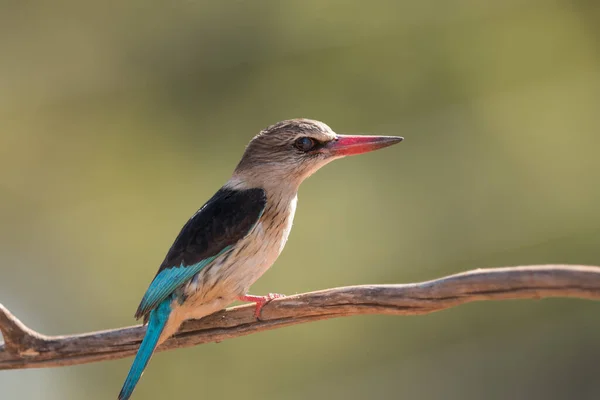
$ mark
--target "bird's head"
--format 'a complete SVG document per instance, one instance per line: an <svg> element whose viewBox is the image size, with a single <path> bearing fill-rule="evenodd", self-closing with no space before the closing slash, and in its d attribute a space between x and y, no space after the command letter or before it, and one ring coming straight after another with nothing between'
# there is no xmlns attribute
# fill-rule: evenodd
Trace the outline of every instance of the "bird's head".
<svg viewBox="0 0 600 400"><path fill-rule="evenodd" d="M320 168L335 159L351 155L361 154L389 146L402 141L403 137L384 136L342 135L334 133L329 126L319 121L307 119L293 119L279 122L263 130L250 141L240 162L235 171L234 176L242 179L246 178L256 182L264 181L265 183L284 180L297 186Z"/></svg>

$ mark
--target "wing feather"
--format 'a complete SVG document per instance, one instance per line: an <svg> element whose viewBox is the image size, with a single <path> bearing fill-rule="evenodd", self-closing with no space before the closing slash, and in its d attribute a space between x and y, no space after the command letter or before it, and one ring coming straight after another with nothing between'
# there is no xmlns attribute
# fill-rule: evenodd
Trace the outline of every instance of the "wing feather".
<svg viewBox="0 0 600 400"><path fill-rule="evenodd" d="M236 243L247 235L258 221L264 211L266 204L266 194L264 190L259 188L243 190L234 190L222 188L185 224L166 256L142 300L135 315L136 319L145 316L161 302L176 290L187 282L218 257L233 247Z"/></svg>

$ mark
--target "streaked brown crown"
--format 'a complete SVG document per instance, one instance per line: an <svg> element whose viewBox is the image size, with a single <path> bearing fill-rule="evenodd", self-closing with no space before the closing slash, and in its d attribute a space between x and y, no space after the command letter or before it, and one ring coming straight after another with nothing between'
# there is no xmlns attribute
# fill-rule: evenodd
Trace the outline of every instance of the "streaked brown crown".
<svg viewBox="0 0 600 400"><path fill-rule="evenodd" d="M238 171L264 165L277 164L290 166L301 163L305 160L305 155L299 152L294 146L295 141L301 137L310 137L321 143L325 143L335 139L335 134L330 127L319 121L300 118L282 121L270 126L263 130L250 141L241 160L236 169Z"/></svg>

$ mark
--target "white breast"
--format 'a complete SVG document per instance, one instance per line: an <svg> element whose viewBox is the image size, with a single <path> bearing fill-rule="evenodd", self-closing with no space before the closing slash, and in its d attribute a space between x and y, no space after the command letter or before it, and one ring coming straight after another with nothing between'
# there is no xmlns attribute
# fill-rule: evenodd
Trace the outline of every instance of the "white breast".
<svg viewBox="0 0 600 400"><path fill-rule="evenodd" d="M297 205L297 196L295 196L290 202L288 207L286 220L285 220L282 234L280 242L280 246L277 256L282 252L284 247L291 232L294 217Z"/></svg>
<svg viewBox="0 0 600 400"><path fill-rule="evenodd" d="M243 269L239 273L240 280L244 283L242 286L247 291L250 286L271 267L283 250L287 241L292 228L297 202L297 197L295 196L285 204L281 204L279 208L265 211L265 213L257 225L255 230L245 239L252 243L248 248L247 252L243 251L239 253L242 259L247 257L247 261L243 263ZM235 263L232 268L237 270Z"/></svg>

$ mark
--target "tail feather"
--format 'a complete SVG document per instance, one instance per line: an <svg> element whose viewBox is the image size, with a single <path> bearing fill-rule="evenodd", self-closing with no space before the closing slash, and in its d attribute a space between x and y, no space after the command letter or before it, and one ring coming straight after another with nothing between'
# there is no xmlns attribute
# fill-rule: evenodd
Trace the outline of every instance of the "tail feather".
<svg viewBox="0 0 600 400"><path fill-rule="evenodd" d="M129 399L134 390L158 344L159 339L165 327L171 312L171 296L159 304L158 307L150 312L147 330L143 340L137 353L120 393L118 399L123 400Z"/></svg>

